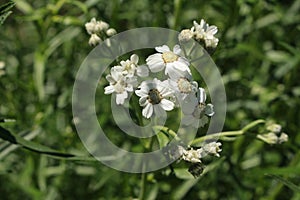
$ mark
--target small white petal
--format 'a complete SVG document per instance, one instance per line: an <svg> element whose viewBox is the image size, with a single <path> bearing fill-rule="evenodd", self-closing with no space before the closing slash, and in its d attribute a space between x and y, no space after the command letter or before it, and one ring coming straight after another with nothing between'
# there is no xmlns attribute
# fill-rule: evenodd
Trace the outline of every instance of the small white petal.
<svg viewBox="0 0 300 200"><path fill-rule="evenodd" d="M164 110L169 111L173 109L175 105L172 101L166 99L162 99L160 103L161 106Z"/></svg>
<svg viewBox="0 0 300 200"><path fill-rule="evenodd" d="M198 99L199 103L205 103L206 99L206 94L204 89L203 88L199 88L198 95Z"/></svg>
<svg viewBox="0 0 300 200"><path fill-rule="evenodd" d="M139 58L136 54L132 54L134 55L131 55L130 60L132 63L137 64L139 60Z"/></svg>
<svg viewBox="0 0 300 200"><path fill-rule="evenodd" d="M175 45L173 48L173 52L178 55L181 53L181 50L179 45Z"/></svg>
<svg viewBox="0 0 300 200"><path fill-rule="evenodd" d="M144 107L148 102L149 104L148 100L148 96L142 96L139 100L140 107L141 106L143 106Z"/></svg>
<svg viewBox="0 0 300 200"><path fill-rule="evenodd" d="M112 85L108 85L110 86L107 86L104 88L105 90L104 94L110 94L114 92L114 87Z"/></svg>
<svg viewBox="0 0 300 200"><path fill-rule="evenodd" d="M165 52L170 51L169 47L166 45L162 45L164 46L155 47L155 49L156 51L161 53Z"/></svg>
<svg viewBox="0 0 300 200"><path fill-rule="evenodd" d="M118 105L122 104L120 105L124 104L125 99L129 96L128 95L127 92L124 92L120 94L117 93L116 96L116 102Z"/></svg>
<svg viewBox="0 0 300 200"><path fill-rule="evenodd" d="M155 115L158 117L162 117L166 115L166 113L164 109L159 105L161 104L155 104L157 105L153 105Z"/></svg>
<svg viewBox="0 0 300 200"><path fill-rule="evenodd" d="M147 66L145 65L140 65L142 66L138 66L137 69L137 75L141 77L147 77L149 74L149 70Z"/></svg>
<svg viewBox="0 0 300 200"><path fill-rule="evenodd" d="M150 118L152 116L153 112L153 105L149 103L148 103L142 111L142 115L146 118Z"/></svg>

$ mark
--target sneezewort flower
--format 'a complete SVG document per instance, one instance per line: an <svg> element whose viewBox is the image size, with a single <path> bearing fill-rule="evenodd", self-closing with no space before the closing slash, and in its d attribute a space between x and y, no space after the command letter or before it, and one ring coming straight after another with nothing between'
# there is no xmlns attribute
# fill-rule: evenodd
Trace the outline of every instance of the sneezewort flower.
<svg viewBox="0 0 300 200"><path fill-rule="evenodd" d="M203 151L200 154L201 157L203 157L207 154L213 155L217 157L220 157L219 151L220 152L223 150L220 148L222 144L219 142L209 142L211 143L206 143L203 145L201 149Z"/></svg>
<svg viewBox="0 0 300 200"><path fill-rule="evenodd" d="M127 77L123 76L121 72L115 71L117 70L112 69L110 74L106 76L106 79L109 81L110 85L105 87L105 94L109 94L116 93L116 102L118 105L123 104L124 104L125 99L129 98L128 97L128 92L133 92L133 89L137 82L136 77Z"/></svg>
<svg viewBox="0 0 300 200"><path fill-rule="evenodd" d="M201 149L193 150L195 149L191 149L187 150L183 148L185 147L179 146L178 145L179 154L180 154L182 159L188 162L195 163L201 163L200 156Z"/></svg>
<svg viewBox="0 0 300 200"><path fill-rule="evenodd" d="M165 68L165 74L176 73L182 73L187 70L190 74L189 64L190 65L187 59L181 56L180 57L181 50L179 46L180 45L175 45L172 52L170 49L167 45L163 45L155 48L157 52L160 52L149 56L146 60L148 66L152 73L153 72L157 72L161 71Z"/></svg>
<svg viewBox="0 0 300 200"><path fill-rule="evenodd" d="M192 80L192 77L190 73L186 71L181 74L170 72L168 82L170 86L174 91L176 96L180 103L189 95L195 95L196 92L198 87L198 83Z"/></svg>
<svg viewBox="0 0 300 200"><path fill-rule="evenodd" d="M181 42L186 42L190 41L193 37L194 35L193 31L192 31L189 29L186 29L182 30L178 36L178 40Z"/></svg>
<svg viewBox="0 0 300 200"><path fill-rule="evenodd" d="M139 89L135 91L136 95L140 97L139 102L140 106L144 107L142 111L142 115L146 118L149 118L154 115L158 117L160 116L164 116L165 115L165 111L168 111L173 110L174 106L175 105L173 101L170 100L174 98L174 92L168 88L166 83L159 80L155 78L156 79L144 81L140 84Z"/></svg>
<svg viewBox="0 0 300 200"><path fill-rule="evenodd" d="M144 77L148 76L149 72L148 68L144 65L138 65L139 58L136 54L132 54L134 55L131 55L130 60L128 59L125 61L121 61L119 66L114 66L113 68L117 71L121 72L124 76L131 77L135 76L136 75L141 76L139 77Z"/></svg>
<svg viewBox="0 0 300 200"><path fill-rule="evenodd" d="M205 47L210 48L216 48L218 44L219 40L214 35L217 33L218 29L216 26L212 25L211 26L202 19L201 20L199 25L196 21L193 22L194 26L191 29L191 30L194 34L195 39L200 42L204 42L205 43Z"/></svg>

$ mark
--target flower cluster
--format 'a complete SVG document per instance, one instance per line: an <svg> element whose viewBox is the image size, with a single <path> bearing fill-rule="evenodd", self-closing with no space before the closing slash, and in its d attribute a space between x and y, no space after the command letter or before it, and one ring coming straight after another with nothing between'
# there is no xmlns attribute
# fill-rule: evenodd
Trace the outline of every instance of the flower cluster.
<svg viewBox="0 0 300 200"><path fill-rule="evenodd" d="M120 65L112 67L109 75L105 78L109 81L110 85L105 88L105 94L116 93L116 103L120 105L124 104L125 100L129 98L129 93L134 91L139 98L139 104L143 107L142 114L145 118L150 118L154 116L159 117L166 115L166 111L170 111L177 107L181 107L183 115L183 124L188 125L192 125L195 127L202 126L208 122L208 116L212 116L214 113L212 104L206 104L206 94L204 88L198 87L198 83L193 79L190 67L190 63L181 53L181 49L179 45L175 45L172 50L166 45L165 45L154 48L157 52L146 59L146 65L138 65L138 56L134 54L130 57L130 60L120 62ZM148 77L149 72L155 74L163 71L164 78L162 81L156 78L139 82L138 77Z"/></svg>
<svg viewBox="0 0 300 200"><path fill-rule="evenodd" d="M115 29L113 28L109 28L109 24L103 21L96 21L96 19L92 17L91 21L85 24L85 27L87 31L90 36L89 43L89 45L94 46L95 46L101 42L103 40L116 34L117 33Z"/></svg>
<svg viewBox="0 0 300 200"><path fill-rule="evenodd" d="M121 60L120 65L115 66L111 68L110 73L110 74L106 76L106 79L110 82L109 86L105 87L105 94L110 94L115 93L116 95L116 103L119 105L123 105L126 98L127 99L128 98L128 94L129 92L133 92L136 87L138 83L138 81L137 76L141 77L145 77L148 76L149 71L147 67L144 65L138 65L139 57L135 54L133 54L130 58L130 60L122 61Z"/></svg>
<svg viewBox="0 0 300 200"><path fill-rule="evenodd" d="M199 25L196 21L193 22L194 26L190 29L185 29L181 31L178 38L180 42L186 42L192 40L190 39L194 39L202 44L204 44L204 47L208 50L214 50L217 46L219 41L218 38L215 37L216 32L217 34L218 29L216 26L212 25L211 26L202 19L201 20Z"/></svg>
<svg viewBox="0 0 300 200"><path fill-rule="evenodd" d="M221 152L222 151L220 147L222 144L219 142L212 142L204 144L201 148L195 150L192 148L188 150L181 146L178 146L178 150L180 155L181 155L181 159L182 159L188 162L195 163L201 163L201 159L208 155L213 155L217 157L220 157L219 152Z"/></svg>
<svg viewBox="0 0 300 200"><path fill-rule="evenodd" d="M288 135L286 133L282 132L282 128L281 125L272 123L272 124L267 125L266 130L269 132L267 133L263 134L259 134L258 133L257 138L269 144L280 144L288 141Z"/></svg>

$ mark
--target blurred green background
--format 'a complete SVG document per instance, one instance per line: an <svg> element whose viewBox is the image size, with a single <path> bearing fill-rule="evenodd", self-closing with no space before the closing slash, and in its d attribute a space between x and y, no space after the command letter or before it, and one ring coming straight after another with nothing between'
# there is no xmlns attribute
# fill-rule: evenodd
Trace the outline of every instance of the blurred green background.
<svg viewBox="0 0 300 200"><path fill-rule="evenodd" d="M216 25L219 29L217 36L220 40L219 45L213 57L223 77L227 95L227 114L224 130L236 130L256 119L264 119L273 120L283 126L283 130L289 135L289 141L281 145L268 145L250 136L241 137L234 141L222 143L221 159L212 160L211 170L198 179L187 179L166 174L164 170L146 174L145 199L300 199L299 189L300 179L300 132L298 127L300 119L300 48L300 1L252 0L196 1L180 0L168 1L98 0L76 1L67 0L51 1L16 0L13 12L0 27L0 61L5 61L5 74L0 77L0 118L16 119L15 123L4 124L6 128L25 137L58 150L82 155L87 153L76 133L72 120L71 98L74 79L78 68L92 48L88 44L89 37L83 25L93 17L108 23L119 32L134 28L152 26L169 28L179 31L184 28L191 28L193 20L205 19L207 23ZM80 162L59 160L22 149L0 140L0 199L133 199L139 195L141 175L120 172L96 162ZM115 143L122 145L127 136L119 132L110 125L112 118L109 113L101 113L99 119ZM103 107L109 107L111 96L104 96L100 102ZM141 145L134 143L137 149ZM1 0L1 4L8 2Z"/></svg>

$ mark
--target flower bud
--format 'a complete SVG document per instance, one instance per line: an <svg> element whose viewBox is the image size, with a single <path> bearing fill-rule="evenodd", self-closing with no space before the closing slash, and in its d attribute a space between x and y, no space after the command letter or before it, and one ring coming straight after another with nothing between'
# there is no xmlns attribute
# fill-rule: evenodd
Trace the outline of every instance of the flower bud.
<svg viewBox="0 0 300 200"><path fill-rule="evenodd" d="M178 37L178 40L181 42L186 42L190 41L193 37L194 36L193 32L189 29L185 29L181 31Z"/></svg>
<svg viewBox="0 0 300 200"><path fill-rule="evenodd" d="M89 45L91 46L95 46L99 43L101 42L101 38L97 36L99 35L96 34L92 34L89 40Z"/></svg>
<svg viewBox="0 0 300 200"><path fill-rule="evenodd" d="M114 28L110 28L106 31L106 35L109 37L110 37L116 34L117 33L115 29Z"/></svg>

